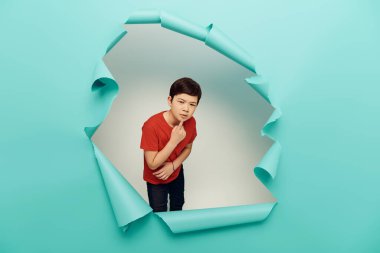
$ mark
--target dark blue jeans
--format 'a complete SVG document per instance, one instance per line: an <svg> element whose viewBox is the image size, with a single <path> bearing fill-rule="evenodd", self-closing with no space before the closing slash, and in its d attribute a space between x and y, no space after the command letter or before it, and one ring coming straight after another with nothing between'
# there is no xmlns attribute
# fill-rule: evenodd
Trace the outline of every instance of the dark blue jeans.
<svg viewBox="0 0 380 253"><path fill-rule="evenodd" d="M167 211L168 199L168 195L170 200L169 203L170 211L177 211L182 209L184 202L184 177L183 166L177 178L171 182L167 184L161 184L155 185L147 182L147 189L148 193L149 203L154 212L163 212Z"/></svg>

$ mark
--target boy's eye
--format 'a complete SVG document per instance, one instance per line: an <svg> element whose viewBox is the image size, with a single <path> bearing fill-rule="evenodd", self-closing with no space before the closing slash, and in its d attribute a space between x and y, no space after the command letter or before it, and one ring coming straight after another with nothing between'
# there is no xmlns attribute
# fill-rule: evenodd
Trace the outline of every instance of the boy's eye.
<svg viewBox="0 0 380 253"><path fill-rule="evenodd" d="M179 101L179 103L183 104L184 102L183 101Z"/></svg>

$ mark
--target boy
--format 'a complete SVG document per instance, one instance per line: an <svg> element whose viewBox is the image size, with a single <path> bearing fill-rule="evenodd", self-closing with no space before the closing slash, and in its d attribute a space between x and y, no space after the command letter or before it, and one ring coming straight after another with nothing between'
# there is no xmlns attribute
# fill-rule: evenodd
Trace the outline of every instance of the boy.
<svg viewBox="0 0 380 253"><path fill-rule="evenodd" d="M168 195L170 199L170 211L182 210L184 202L184 176L182 163L190 154L192 147L192 143L197 135L196 126L196 121L192 116L196 109L202 94L201 89L199 84L190 78L185 77L177 80L171 85L169 96L167 100L170 110L166 111L162 111L150 117L144 124L142 128L142 134L140 148L144 150L144 179L147 183L147 187L149 203L154 212L160 212L167 211Z"/></svg>

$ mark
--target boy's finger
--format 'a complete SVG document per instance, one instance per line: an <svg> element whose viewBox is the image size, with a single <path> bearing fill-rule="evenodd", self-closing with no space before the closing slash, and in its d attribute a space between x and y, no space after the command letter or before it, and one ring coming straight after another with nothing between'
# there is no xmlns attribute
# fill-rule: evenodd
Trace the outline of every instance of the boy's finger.
<svg viewBox="0 0 380 253"><path fill-rule="evenodd" d="M178 126L181 130L183 123L183 121L181 120Z"/></svg>
<svg viewBox="0 0 380 253"><path fill-rule="evenodd" d="M155 175L155 177L160 178L162 176L158 175Z"/></svg>
<svg viewBox="0 0 380 253"><path fill-rule="evenodd" d="M155 175L156 175L162 172L162 169L159 170L155 172L152 173Z"/></svg>
<svg viewBox="0 0 380 253"><path fill-rule="evenodd" d="M163 173L165 172L161 172L161 173L155 175L156 177L160 177L165 174Z"/></svg>

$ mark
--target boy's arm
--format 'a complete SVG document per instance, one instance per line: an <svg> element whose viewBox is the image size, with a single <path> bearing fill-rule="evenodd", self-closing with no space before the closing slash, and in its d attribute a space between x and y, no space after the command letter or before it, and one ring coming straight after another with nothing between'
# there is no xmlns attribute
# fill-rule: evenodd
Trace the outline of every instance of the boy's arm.
<svg viewBox="0 0 380 253"><path fill-rule="evenodd" d="M191 143L187 145L186 146L182 151L180 155L173 161L173 164L170 163L170 162L166 164L159 170L153 173L156 177L160 179L165 180L174 172L173 167L174 164L174 168L178 168L182 163L189 155L191 151L192 145L192 143Z"/></svg>
<svg viewBox="0 0 380 253"><path fill-rule="evenodd" d="M144 153L145 159L150 169L155 170L158 168L166 161L177 145L171 141L169 141L164 148L160 151L145 151L144 149Z"/></svg>
<svg viewBox="0 0 380 253"><path fill-rule="evenodd" d="M190 154L192 149L192 143L191 143L187 145L186 146L178 157L173 161L174 167L174 168L178 168L187 158Z"/></svg>

